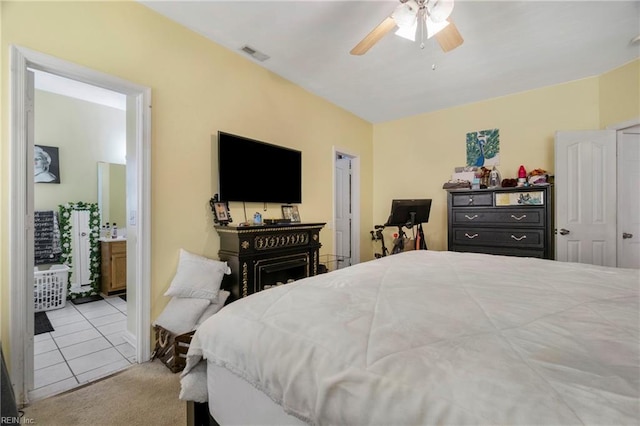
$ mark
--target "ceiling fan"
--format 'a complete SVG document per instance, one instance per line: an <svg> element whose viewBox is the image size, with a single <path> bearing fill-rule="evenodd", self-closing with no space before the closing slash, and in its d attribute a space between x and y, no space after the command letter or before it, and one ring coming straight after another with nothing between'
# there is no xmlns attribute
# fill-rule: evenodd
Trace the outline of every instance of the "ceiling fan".
<svg viewBox="0 0 640 426"><path fill-rule="evenodd" d="M397 27L396 35L415 41L416 36L419 32L421 42L420 47L424 49L424 42L425 30L427 38L435 36L444 53L450 51L463 44L463 39L450 17L454 4L454 0L399 0L401 4L397 6L393 13L379 24L349 52L353 55L363 55L389 32Z"/></svg>

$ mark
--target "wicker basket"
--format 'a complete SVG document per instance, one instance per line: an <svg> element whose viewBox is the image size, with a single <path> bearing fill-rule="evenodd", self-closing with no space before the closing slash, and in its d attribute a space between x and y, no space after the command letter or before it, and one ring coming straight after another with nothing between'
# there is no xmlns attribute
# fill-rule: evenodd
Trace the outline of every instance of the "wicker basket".
<svg viewBox="0 0 640 426"><path fill-rule="evenodd" d="M39 270L37 266L34 270L34 311L39 312L62 308L65 306L66 302L69 267L65 265L56 264L50 265L48 269Z"/></svg>
<svg viewBox="0 0 640 426"><path fill-rule="evenodd" d="M182 371L186 364L186 357L192 337L195 331L177 335L167 330L160 326L154 326L156 337L156 345L151 358L153 359L158 358L174 373Z"/></svg>

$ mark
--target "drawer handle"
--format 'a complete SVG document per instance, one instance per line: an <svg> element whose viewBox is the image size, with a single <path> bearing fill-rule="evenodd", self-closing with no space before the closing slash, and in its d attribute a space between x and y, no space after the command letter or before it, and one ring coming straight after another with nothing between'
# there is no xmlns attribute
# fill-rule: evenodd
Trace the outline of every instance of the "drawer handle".
<svg viewBox="0 0 640 426"><path fill-rule="evenodd" d="M469 239L473 239L479 236L476 232L476 234L470 235L467 233L465 233L465 236Z"/></svg>
<svg viewBox="0 0 640 426"><path fill-rule="evenodd" d="M518 221L519 221L527 217L526 214L524 214L522 215L518 217L517 217L513 215L511 215L512 218Z"/></svg>
<svg viewBox="0 0 640 426"><path fill-rule="evenodd" d="M469 220L473 220L479 216L477 214L472 216L466 215L465 213L465 218L467 218Z"/></svg>
<svg viewBox="0 0 640 426"><path fill-rule="evenodd" d="M526 239L526 235L522 235L521 237L517 237L513 235L511 235L511 238L517 241L522 241L520 240Z"/></svg>
<svg viewBox="0 0 640 426"><path fill-rule="evenodd" d="M470 197L468 201L469 206L470 205L473 204L474 199L472 198L474 197Z"/></svg>

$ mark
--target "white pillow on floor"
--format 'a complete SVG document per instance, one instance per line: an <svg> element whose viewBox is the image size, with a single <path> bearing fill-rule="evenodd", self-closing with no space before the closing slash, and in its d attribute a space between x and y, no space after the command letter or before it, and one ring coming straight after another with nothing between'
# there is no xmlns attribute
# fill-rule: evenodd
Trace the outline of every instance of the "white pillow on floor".
<svg viewBox="0 0 640 426"><path fill-rule="evenodd" d="M181 249L178 267L175 275L168 290L166 291L165 296L179 297L184 298L197 298L206 299L213 303L215 302L219 291L222 280L225 274L230 274L231 270L226 262L207 258Z"/></svg>
<svg viewBox="0 0 640 426"><path fill-rule="evenodd" d="M185 298L173 297L153 324L160 326L168 330L177 335L189 332L196 328L196 323L210 303L208 299L192 298Z"/></svg>

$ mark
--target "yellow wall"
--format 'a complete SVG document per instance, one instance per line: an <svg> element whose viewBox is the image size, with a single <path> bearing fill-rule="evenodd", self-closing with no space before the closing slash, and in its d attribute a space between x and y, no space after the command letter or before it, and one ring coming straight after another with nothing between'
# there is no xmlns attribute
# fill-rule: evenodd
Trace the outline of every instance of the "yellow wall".
<svg viewBox="0 0 640 426"><path fill-rule="evenodd" d="M598 129L613 124L640 117L639 60L600 76L430 113L374 125L374 223L385 223L393 198L433 198L430 221L424 228L426 241L431 249L447 250L447 193L441 186L450 178L455 167L466 165L465 137L467 132L496 128L500 130L500 164L498 168L503 178L516 177L521 163L527 170L542 168L554 174L554 133L559 130L577 130ZM386 230L388 242L394 230Z"/></svg>
<svg viewBox="0 0 640 426"><path fill-rule="evenodd" d="M640 59L630 63L599 76L600 91L600 128L605 128L610 125L624 122L640 117Z"/></svg>
<svg viewBox="0 0 640 426"><path fill-rule="evenodd" d="M221 130L301 150L303 154L303 201L299 211L304 221L329 222L332 216L332 145L338 146L361 157L362 234L366 236L371 228L372 125L260 67L247 58L219 46L134 2L89 3L83 2L2 2L2 106L8 105L8 51L11 44L22 46L152 88L151 197L151 284L151 315L154 320L169 300L163 295L175 272L180 248L211 257L217 257L219 238L213 227L208 201L216 191L217 183L212 136ZM7 356L8 332L7 328L9 280L8 235L10 141L8 131L8 114L3 107L0 164L2 176L1 266L2 340ZM325 228L320 235L324 253L332 253L332 231ZM232 216L238 223L243 217L242 203L231 203ZM265 217L280 215L280 205L270 205ZM247 212L262 210L262 204L247 205Z"/></svg>

